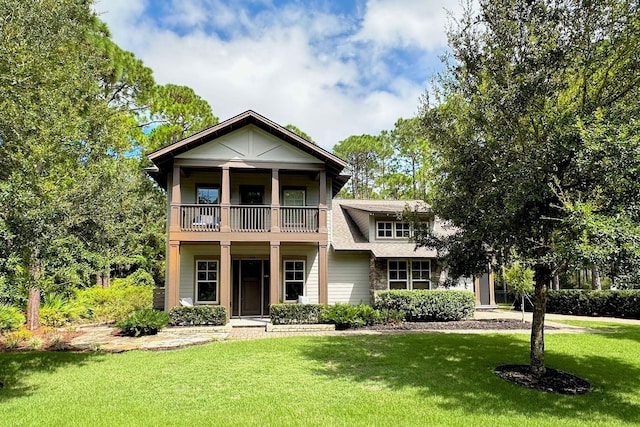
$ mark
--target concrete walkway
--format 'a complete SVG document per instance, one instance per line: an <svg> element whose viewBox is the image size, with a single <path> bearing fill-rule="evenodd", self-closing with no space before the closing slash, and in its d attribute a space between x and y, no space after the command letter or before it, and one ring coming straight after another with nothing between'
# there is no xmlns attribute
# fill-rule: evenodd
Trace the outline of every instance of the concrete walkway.
<svg viewBox="0 0 640 427"><path fill-rule="evenodd" d="M215 341L260 339L293 336L375 335L405 333L507 333L530 333L531 313L525 313L526 326L522 329L429 329L427 322L424 329L416 330L371 330L361 329L341 331L312 330L295 332L287 331L266 332L267 319L233 319L231 323L223 327L172 327L161 330L156 336L130 337L117 335L115 328L108 326L85 326L78 328L80 335L71 340L71 344L75 349L93 351L122 352L132 350L161 350L176 349ZM555 320L579 320L640 325L640 320L559 315L546 314L545 325L554 328L545 331L545 333L587 333L596 331L589 329L555 322ZM492 311L477 311L474 316L476 320L499 319L521 319L521 312L493 309Z"/></svg>

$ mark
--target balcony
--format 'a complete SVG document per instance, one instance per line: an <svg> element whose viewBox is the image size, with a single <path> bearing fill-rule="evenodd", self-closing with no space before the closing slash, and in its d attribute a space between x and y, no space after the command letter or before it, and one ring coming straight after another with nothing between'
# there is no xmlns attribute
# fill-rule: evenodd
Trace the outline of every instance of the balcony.
<svg viewBox="0 0 640 427"><path fill-rule="evenodd" d="M182 204L180 208L180 231L197 232L219 232L224 225L221 205ZM272 230L272 206L266 205L255 206L237 205L230 205L229 210L229 228L231 232L268 232ZM280 212L276 217L278 221L277 225L282 232L295 233L317 233L319 229L319 207L286 207L282 206L275 210Z"/></svg>
<svg viewBox="0 0 640 427"><path fill-rule="evenodd" d="M282 232L318 232L318 217L319 209L314 207L280 207L280 227Z"/></svg>
<svg viewBox="0 0 640 427"><path fill-rule="evenodd" d="M219 205L188 204L188 205L180 205L180 226L182 231L219 231L220 227L220 223L221 213Z"/></svg>

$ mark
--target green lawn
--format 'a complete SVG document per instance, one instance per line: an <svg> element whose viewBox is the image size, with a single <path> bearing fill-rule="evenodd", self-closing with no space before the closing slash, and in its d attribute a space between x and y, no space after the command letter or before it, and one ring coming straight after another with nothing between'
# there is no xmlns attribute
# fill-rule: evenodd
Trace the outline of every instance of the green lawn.
<svg viewBox="0 0 640 427"><path fill-rule="evenodd" d="M552 395L521 388L501 380L492 373L493 367L505 363L528 363L528 335L474 335L437 334L335 337L303 337L220 343L167 352L134 352L119 354L81 353L0 353L0 380L5 384L0 393L0 425L84 425L88 426L163 425L345 425L392 426L405 425L516 426L637 425L640 421L640 327L605 325L609 333L582 335L547 335L547 365L576 374L591 381L596 390L583 396Z"/></svg>

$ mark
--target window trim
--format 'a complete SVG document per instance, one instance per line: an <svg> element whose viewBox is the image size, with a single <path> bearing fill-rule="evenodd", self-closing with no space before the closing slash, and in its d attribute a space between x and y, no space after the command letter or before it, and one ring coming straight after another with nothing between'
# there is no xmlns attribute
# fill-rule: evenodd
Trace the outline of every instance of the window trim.
<svg viewBox="0 0 640 427"><path fill-rule="evenodd" d="M195 189L195 204L203 204L205 203L200 203L199 198L199 190L202 189L214 189L218 191L217 199L215 203L211 203L208 205L215 205L220 204L220 195L221 197L220 190L220 185L218 184L196 184Z"/></svg>
<svg viewBox="0 0 640 427"><path fill-rule="evenodd" d="M297 303L298 299L293 300L291 299L286 299L287 297L286 287L288 282L299 282L299 280L286 280L286 274L287 270L286 266L288 262L302 262L302 271L303 275L302 284L302 293L298 296L306 296L307 290L307 267L305 258L287 258L282 260L282 298L283 302L288 303Z"/></svg>
<svg viewBox="0 0 640 427"><path fill-rule="evenodd" d="M206 304L213 305L220 304L220 262L218 258L213 257L194 257L194 302L197 304ZM216 262L216 281L215 279L216 287L216 300L212 301L198 300L198 286L199 282L202 282L198 278L198 262ZM211 282L211 280L202 280L204 282ZM206 272L209 272L208 265Z"/></svg>

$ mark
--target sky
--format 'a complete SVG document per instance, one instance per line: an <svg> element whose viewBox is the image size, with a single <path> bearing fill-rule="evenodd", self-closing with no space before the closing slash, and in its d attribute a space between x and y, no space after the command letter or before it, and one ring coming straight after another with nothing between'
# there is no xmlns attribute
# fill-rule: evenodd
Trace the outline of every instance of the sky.
<svg viewBox="0 0 640 427"><path fill-rule="evenodd" d="M95 7L101 19L108 24L114 40L121 48L131 51L151 69L158 84L170 83L189 86L210 104L214 114L222 121L250 109L282 125L293 124L312 137L318 144L327 149L351 135L378 134L383 130L391 130L396 120L415 116L419 107L419 98L428 88L433 75L442 70L441 55L447 51L446 28L450 15L460 16L460 0L202 0L99 0Z"/></svg>

